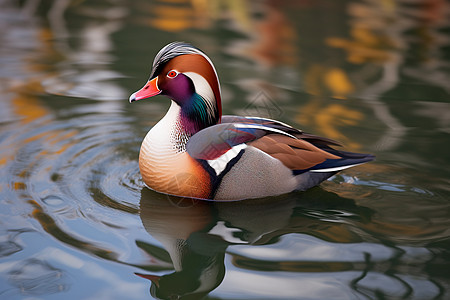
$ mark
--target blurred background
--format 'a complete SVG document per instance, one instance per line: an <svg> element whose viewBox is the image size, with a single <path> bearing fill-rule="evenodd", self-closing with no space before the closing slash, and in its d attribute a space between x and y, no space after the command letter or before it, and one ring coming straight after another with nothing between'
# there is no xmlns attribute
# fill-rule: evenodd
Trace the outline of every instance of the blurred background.
<svg viewBox="0 0 450 300"><path fill-rule="evenodd" d="M0 298L9 299L201 299L448 299L450 295L450 153L450 2L443 0L298 0L294 1L196 0L57 0L0 0ZM223 113L274 118L309 132L341 141L347 150L376 154L378 161L344 171L308 192L228 204L168 198L145 188L139 173L137 161L140 144L147 131L164 115L170 103L161 97L129 105L128 96L146 83L155 54L166 44L175 40L188 42L203 50L213 60L221 81Z"/></svg>

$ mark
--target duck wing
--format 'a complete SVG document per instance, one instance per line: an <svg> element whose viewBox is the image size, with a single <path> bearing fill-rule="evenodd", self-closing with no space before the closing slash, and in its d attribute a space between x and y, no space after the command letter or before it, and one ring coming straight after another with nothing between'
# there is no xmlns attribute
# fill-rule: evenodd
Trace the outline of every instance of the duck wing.
<svg viewBox="0 0 450 300"><path fill-rule="evenodd" d="M191 137L186 146L187 153L195 159L213 161L233 149L235 154L230 156L230 160L236 156L245 146L252 146L280 161L296 175L309 171L314 172L335 172L353 166L373 160L375 156L368 154L361 154L337 150L331 147L341 145L336 141L307 133L278 121L262 118L231 116L222 116L222 123L205 128Z"/></svg>
<svg viewBox="0 0 450 300"><path fill-rule="evenodd" d="M342 146L341 143L331 139L318 136L306 133L299 129L293 127L283 122L267 118L251 117L247 117L228 115L224 115L222 118L222 123L235 123L252 124L256 124L271 128L280 130L284 132L292 135L298 138L304 139L316 144L321 145L327 145Z"/></svg>

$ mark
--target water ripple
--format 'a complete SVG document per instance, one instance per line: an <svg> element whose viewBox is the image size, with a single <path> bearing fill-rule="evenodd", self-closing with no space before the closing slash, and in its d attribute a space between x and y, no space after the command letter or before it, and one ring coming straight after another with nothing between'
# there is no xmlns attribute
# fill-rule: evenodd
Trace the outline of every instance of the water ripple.
<svg viewBox="0 0 450 300"><path fill-rule="evenodd" d="M61 111L65 117L59 120L54 119L51 114L44 118L35 119L25 118L3 125L3 129L20 132L20 134L5 136L1 142L2 153L9 154L12 159L3 160L5 164L1 171L8 182L2 184L4 190L9 191L15 201L22 201L33 208L32 215L48 233L65 243L100 256L116 260L120 250L104 246L110 242L97 240L101 232L113 227L120 228L120 222L116 222L119 212L134 215L138 213L140 192L142 185L137 164L137 157L139 142L128 126L130 119L114 113L87 113L77 105L73 111L67 110ZM9 255L21 250L15 243L5 241L4 254ZM85 227L83 237L76 237L80 226ZM81 217L83 222L72 222ZM128 222L126 216L122 216L124 221ZM22 213L27 213L24 205ZM98 224L104 224L104 229Z"/></svg>

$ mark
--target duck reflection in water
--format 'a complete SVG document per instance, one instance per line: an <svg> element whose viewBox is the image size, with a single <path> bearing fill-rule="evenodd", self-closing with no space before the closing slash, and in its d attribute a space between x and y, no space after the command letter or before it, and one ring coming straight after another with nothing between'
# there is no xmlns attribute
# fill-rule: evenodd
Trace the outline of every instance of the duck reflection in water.
<svg viewBox="0 0 450 300"><path fill-rule="evenodd" d="M368 217L371 213L364 208L356 206L352 200L348 200L319 189L308 194L308 199L299 199L298 194L290 194L273 198L256 199L228 202L213 202L165 195L143 188L141 193L140 216L146 231L161 243L170 256L175 272L161 276L150 274L135 274L152 281L150 292L153 297L160 299L200 299L219 286L224 278L225 272L224 258L226 249L230 245L244 244L259 245L274 243L282 235L295 232L313 235L329 241L338 242L356 242L359 238L340 225L331 225L345 232L330 231L330 224L337 224L324 221L319 217L330 218L325 215L336 208L343 209L359 219ZM325 201L312 201L311 197L325 198Z"/></svg>

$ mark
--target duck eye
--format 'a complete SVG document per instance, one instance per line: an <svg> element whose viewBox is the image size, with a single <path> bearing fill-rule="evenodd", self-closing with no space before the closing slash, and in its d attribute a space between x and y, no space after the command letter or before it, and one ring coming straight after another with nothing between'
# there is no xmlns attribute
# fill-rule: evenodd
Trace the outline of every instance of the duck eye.
<svg viewBox="0 0 450 300"><path fill-rule="evenodd" d="M175 70L172 70L167 73L167 77L171 78L175 78L178 74L179 73Z"/></svg>

